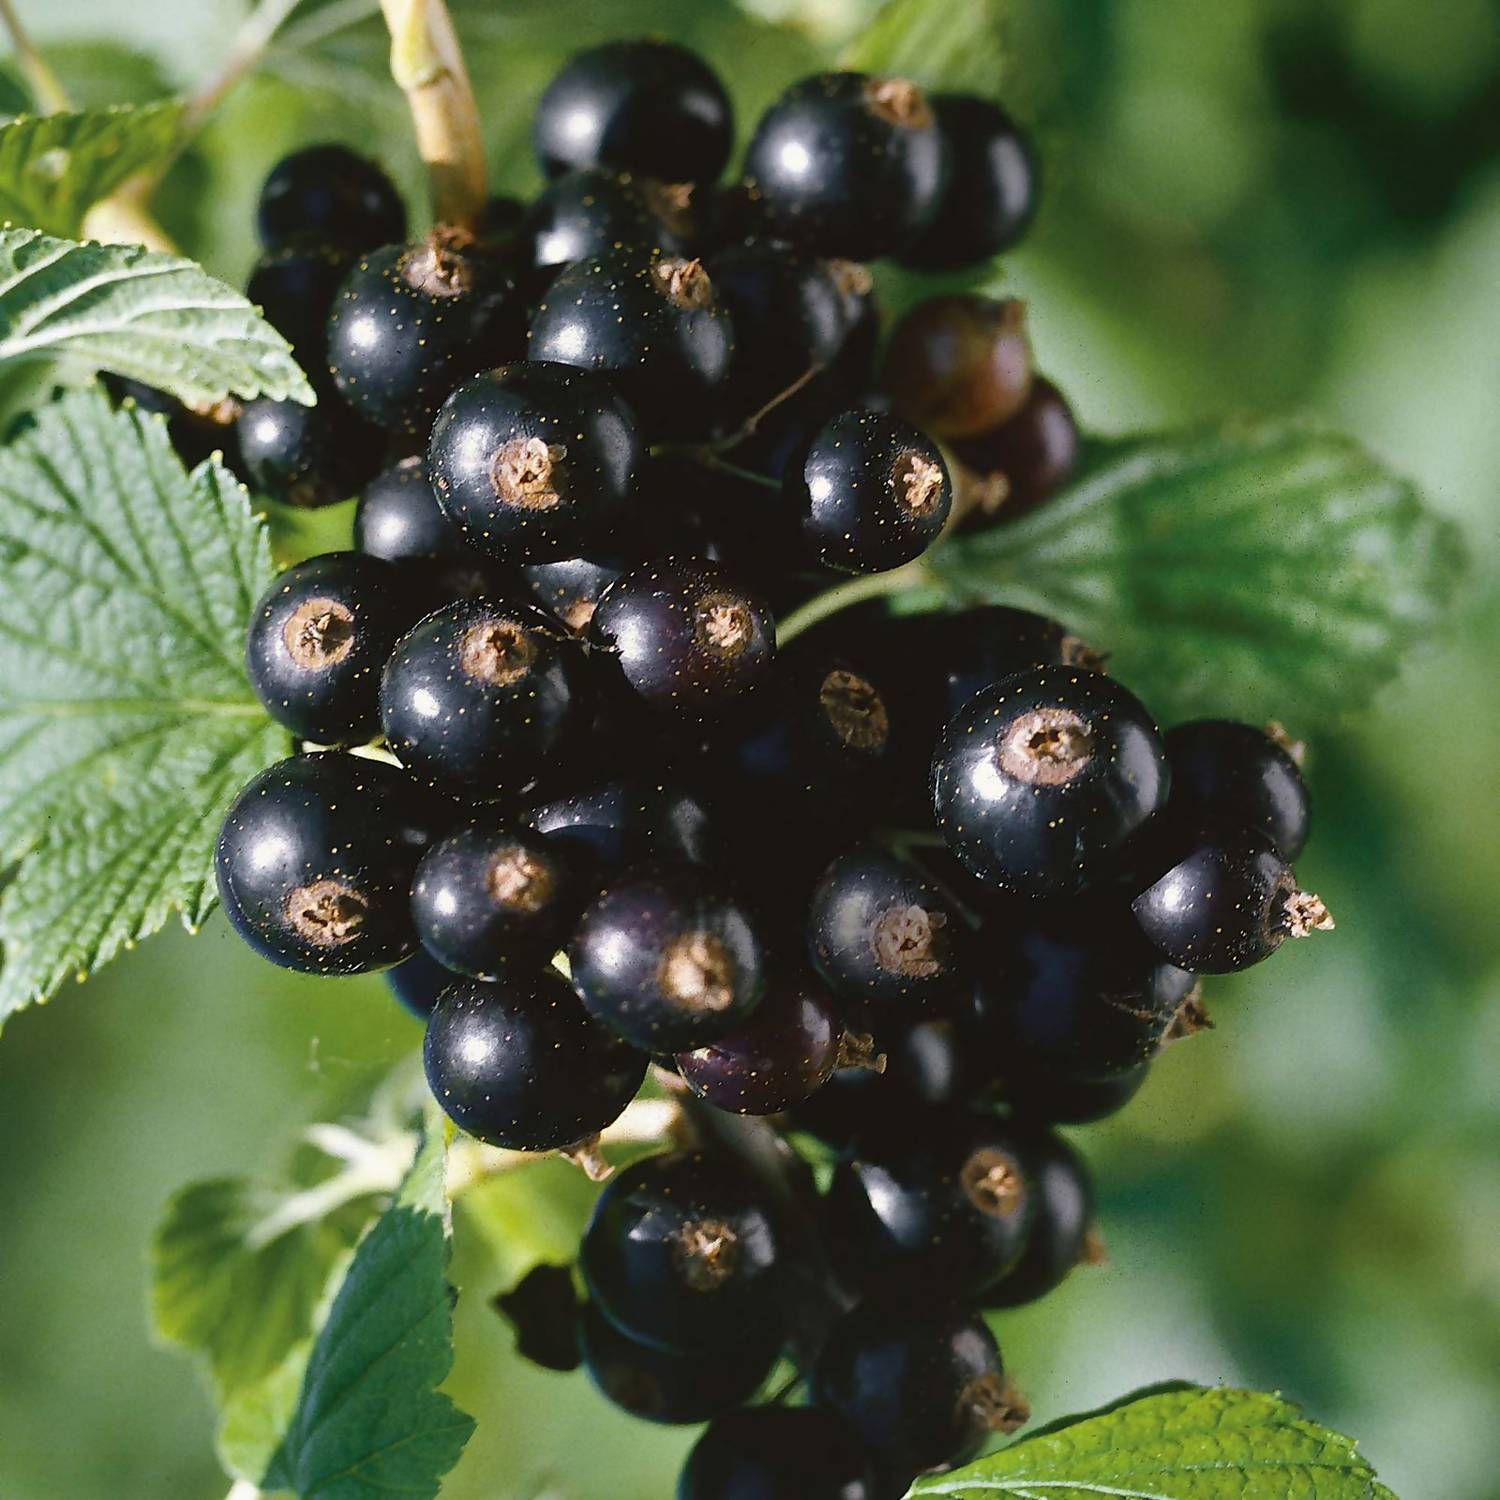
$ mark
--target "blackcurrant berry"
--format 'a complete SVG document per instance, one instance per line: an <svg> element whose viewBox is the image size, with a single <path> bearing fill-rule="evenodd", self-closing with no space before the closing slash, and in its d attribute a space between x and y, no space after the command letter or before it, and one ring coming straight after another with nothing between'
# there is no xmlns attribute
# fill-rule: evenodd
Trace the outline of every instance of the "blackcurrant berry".
<svg viewBox="0 0 1500 1500"><path fill-rule="evenodd" d="M1038 376L1024 405L1012 418L992 431L954 442L953 449L961 464L977 477L972 487L978 499L969 526L1009 521L1035 508L1068 483L1077 465L1081 439L1076 422L1067 400L1052 382Z"/></svg>
<svg viewBox="0 0 1500 1500"><path fill-rule="evenodd" d="M775 623L767 606L717 566L692 558L667 558L629 570L601 595L590 625L591 637L613 672L635 696L653 708L689 720L712 717L737 705L766 678L775 654Z"/></svg>
<svg viewBox="0 0 1500 1500"><path fill-rule="evenodd" d="M586 632L601 596L614 581L636 564L637 560L612 552L592 552L586 555L523 564L522 573L535 601L578 634Z"/></svg>
<svg viewBox="0 0 1500 1500"><path fill-rule="evenodd" d="M476 978L493 979L517 963L541 964L547 960L564 939L580 898L563 857L538 834L492 816L474 819L430 848L419 865L411 892L412 910L419 937L427 951L447 968Z"/></svg>
<svg viewBox="0 0 1500 1500"><path fill-rule="evenodd" d="M675 1500L818 1500L882 1500L873 1484L865 1456L853 1434L835 1414L820 1408L761 1405L729 1413L712 1422L692 1449L679 1482Z"/></svg>
<svg viewBox="0 0 1500 1500"><path fill-rule="evenodd" d="M447 399L434 424L428 450L428 469L441 506L472 547L489 555L519 561L572 556L609 537L633 495L642 454L633 415L605 377L566 365L521 362L503 366L470 379Z"/></svg>
<svg viewBox="0 0 1500 1500"><path fill-rule="evenodd" d="M443 513L427 475L425 459L413 455L380 472L360 493L354 516L354 542L359 551L391 561L475 559L455 527Z"/></svg>
<svg viewBox="0 0 1500 1500"><path fill-rule="evenodd" d="M327 355L335 385L346 401L366 420L409 439L425 440L437 408L464 379L519 354L522 338L519 304L498 260L481 250L466 233L440 227L412 246L391 245L363 256L350 272L336 298L329 318Z"/></svg>
<svg viewBox="0 0 1500 1500"><path fill-rule="evenodd" d="M461 977L446 969L424 951L419 951L385 972L384 977L393 995L403 1008L415 1017L425 1022L441 994Z"/></svg>
<svg viewBox="0 0 1500 1500"><path fill-rule="evenodd" d="M998 1093L1018 1120L1073 1125L1094 1123L1116 1114L1138 1094L1149 1074L1150 1062L1143 1062L1134 1068L1103 1078L1074 1078L1038 1066L1033 1060L1017 1055L1003 1061Z"/></svg>
<svg viewBox="0 0 1500 1500"><path fill-rule="evenodd" d="M681 1351L723 1351L761 1342L770 1330L783 1330L788 1261L780 1227L754 1184L727 1162L697 1154L671 1153L647 1157L623 1169L604 1185L581 1243L579 1264L595 1305L627 1336L659 1348Z"/></svg>
<svg viewBox="0 0 1500 1500"><path fill-rule="evenodd" d="M422 612L422 605L392 563L357 552L333 552L305 560L280 573L255 607L247 635L246 665L251 684L268 711L299 738L323 745L356 744L378 734L380 673L397 640Z"/></svg>
<svg viewBox="0 0 1500 1500"><path fill-rule="evenodd" d="M715 412L730 369L734 342L729 314L699 261L650 254L625 246L579 261L565 270L549 288L531 323L529 357L610 373L652 440L693 436L705 429Z"/></svg>
<svg viewBox="0 0 1500 1500"><path fill-rule="evenodd" d="M846 73L817 74L792 86L762 115L745 156L745 172L760 196L762 211L777 234L817 254L867 260L894 253L913 242L930 221L939 204L944 175L944 150L931 107L921 90L907 80Z"/></svg>
<svg viewBox="0 0 1500 1500"><path fill-rule="evenodd" d="M589 723L593 698L587 663L580 645L533 605L480 599L458 601L435 612L401 639L386 665L380 693L381 718L392 750L417 776L484 801L520 791Z"/></svg>
<svg viewBox="0 0 1500 1500"><path fill-rule="evenodd" d="M490 1304L508 1320L514 1332L516 1352L524 1359L543 1368L565 1373L578 1369L581 1363L580 1341L583 1310L575 1290L571 1266L540 1263L532 1267L511 1290L496 1295Z"/></svg>
<svg viewBox="0 0 1500 1500"><path fill-rule="evenodd" d="M317 380L326 370L326 340L328 315L336 295L357 254L345 245L297 242L265 252L253 267L246 289L246 298L260 308L265 319L289 341L300 365Z"/></svg>
<svg viewBox="0 0 1500 1500"><path fill-rule="evenodd" d="M1146 710L1130 693L1100 673L1065 667L1043 667L1009 677L973 697L950 722L934 756L932 778L934 815L951 851L979 878L1026 895L1070 894L1083 888L1166 798L1168 772L1162 741Z"/></svg>
<svg viewBox="0 0 1500 1500"><path fill-rule="evenodd" d="M612 1123L630 1102L644 1079L647 1059L590 1019L560 975L550 969L531 972L522 970L496 984L465 978L444 992L428 1019L423 1052L427 1082L440 1107L461 1128L487 1144L516 1150L541 1151L576 1146Z"/></svg>
<svg viewBox="0 0 1500 1500"><path fill-rule="evenodd" d="M1317 896L1301 890L1293 872L1266 837L1245 828L1202 829L1171 830L1153 867L1161 871L1131 905L1140 929L1155 949L1172 963L1208 974L1241 970L1270 956L1287 937L1302 937L1335 925L1325 905Z"/></svg>
<svg viewBox="0 0 1500 1500"><path fill-rule="evenodd" d="M249 482L256 490L284 503L309 509L346 500L370 478L380 461L378 439L335 395L327 393L312 407L293 401L260 397L245 403L236 420L238 447Z"/></svg>
<svg viewBox="0 0 1500 1500"><path fill-rule="evenodd" d="M694 1094L721 1109L740 1114L762 1115L778 1113L807 1100L829 1080L839 1062L844 1028L832 997L814 975L795 965L770 973L762 1001L748 1021L735 1030L697 1048L676 1054L677 1071Z"/></svg>
<svg viewBox="0 0 1500 1500"><path fill-rule="evenodd" d="M886 413L852 409L829 420L788 466L784 479L784 493L810 551L823 565L842 571L859 573L884 571L915 559L935 541L950 514L952 495L948 472L937 446L917 429Z"/></svg>
<svg viewBox="0 0 1500 1500"><path fill-rule="evenodd" d="M521 227L525 253L536 270L555 274L563 267L618 246L631 246L642 251L682 256L696 239L689 189L644 178L624 177L597 170L570 171L549 184L528 209Z"/></svg>
<svg viewBox="0 0 1500 1500"><path fill-rule="evenodd" d="M682 47L660 40L614 41L577 53L545 89L533 117L532 140L538 160L548 177L578 167L631 172L672 182L713 182L723 170L734 140L731 104L718 78L697 56Z"/></svg>
<svg viewBox="0 0 1500 1500"><path fill-rule="evenodd" d="M686 1353L660 1349L629 1339L590 1303L582 1314L579 1341L584 1367L598 1390L617 1406L643 1420L669 1424L699 1424L730 1410L751 1398L766 1379L777 1357L780 1339L775 1335L735 1348Z"/></svg>
<svg viewBox="0 0 1500 1500"><path fill-rule="evenodd" d="M744 905L697 866L656 864L633 868L611 883L582 915L568 949L574 985L593 1016L645 1051L670 1052L696 1047L738 1030L760 1003L765 982L765 958L757 929Z"/></svg>
<svg viewBox="0 0 1500 1500"><path fill-rule="evenodd" d="M166 392L138 381L101 371L98 380L117 404L131 403L143 412L158 415L165 419L172 445L185 467L192 468L217 451L230 471L242 476L243 467L239 453L236 426L237 406L233 403L222 403L205 412L190 408Z"/></svg>
<svg viewBox="0 0 1500 1500"><path fill-rule="evenodd" d="M273 168L262 187L257 210L257 231L262 244L274 248L297 238L344 245L359 251L399 241L405 237L406 213L398 193L386 173L373 161L339 144L324 144L304 148L285 157Z"/></svg>
<svg viewBox="0 0 1500 1500"><path fill-rule="evenodd" d="M996 299L972 293L933 297L915 305L892 330L882 368L882 385L903 417L943 439L973 438L1011 420L1023 407L1031 391L1033 379L1031 348L1026 329L1026 305L1017 298Z"/></svg>
<svg viewBox="0 0 1500 1500"><path fill-rule="evenodd" d="M1033 217L1039 193L1037 162L1026 137L998 104L975 96L937 95L931 101L945 148L947 175L935 215L916 243L907 247L901 258L905 264L929 270L957 269L976 264L1009 248L1023 236Z"/></svg>
<svg viewBox="0 0 1500 1500"><path fill-rule="evenodd" d="M418 940L409 913L409 890L415 867L433 835L433 810L421 790L402 771L383 763L335 753L292 756L262 771L245 786L225 816L216 848L215 866L220 896L231 924L256 951L284 967L312 973L355 974L391 966L415 952Z"/></svg>
<svg viewBox="0 0 1500 1500"><path fill-rule="evenodd" d="M999 1349L990 1330L979 1317L905 1288L865 1301L835 1323L812 1374L814 1402L832 1409L848 1423L868 1452L885 1468L908 1475L944 1464L958 1464L970 1458L990 1432L1013 1430L1030 1416L1024 1401L1006 1380Z"/></svg>
<svg viewBox="0 0 1500 1500"><path fill-rule="evenodd" d="M1001 1280L987 1289L983 1299L985 1307L1013 1307L1034 1301L1060 1285L1073 1268L1090 1255L1094 1212L1094 1194L1089 1168L1076 1151L1054 1131L1034 1129L1014 1134L1035 1213L1019 1260Z"/></svg>
<svg viewBox="0 0 1500 1500"><path fill-rule="evenodd" d="M1296 759L1273 735L1247 724L1224 720L1200 720L1178 725L1166 734L1165 743L1172 776L1171 806L1174 814L1196 821L1246 827L1262 833L1285 861L1295 860L1306 845L1309 821L1308 795Z"/></svg>

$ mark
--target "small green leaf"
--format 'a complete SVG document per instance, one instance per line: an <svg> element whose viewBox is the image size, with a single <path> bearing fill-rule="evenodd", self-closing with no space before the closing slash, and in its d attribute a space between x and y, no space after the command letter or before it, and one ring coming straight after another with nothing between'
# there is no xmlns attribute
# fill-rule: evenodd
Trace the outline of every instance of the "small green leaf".
<svg viewBox="0 0 1500 1500"><path fill-rule="evenodd" d="M964 5L954 5L951 0L890 0L843 54L842 66L859 71L909 78L929 90L975 93L996 98L1009 59L1004 0L976 0Z"/></svg>
<svg viewBox="0 0 1500 1500"><path fill-rule="evenodd" d="M71 393L39 412L35 425L0 451L0 859L21 864L0 902L0 1020L24 1004L48 998L69 975L82 974L162 925L174 909L195 926L214 905L212 850L220 816L240 784L285 752L285 738L252 697L242 666L246 620L272 573L264 528L252 515L244 490L214 461L185 473L160 420L132 410L114 411L97 389Z"/></svg>
<svg viewBox="0 0 1500 1500"><path fill-rule="evenodd" d="M315 398L287 343L240 294L213 278L193 262L133 246L80 243L24 229L0 230L0 360L63 359L133 378L170 392L189 405L209 405L228 396L289 398L311 404Z"/></svg>
<svg viewBox="0 0 1500 1500"><path fill-rule="evenodd" d="M258 1381L239 1388L222 1402L216 1445L219 1458L227 1473L256 1487L256 1494L261 1495L258 1479L266 1473L294 1416L314 1340L310 1338L292 1347L282 1362Z"/></svg>
<svg viewBox="0 0 1500 1500"><path fill-rule="evenodd" d="M308 1359L296 1410L260 1488L291 1490L303 1500L380 1500L394 1493L416 1497L436 1497L442 1476L455 1464L473 1428L472 1420L436 1389L453 1362L450 1291L445 1278L449 1231L442 1140L434 1134L421 1148L411 1172L396 1199L360 1244Z"/></svg>
<svg viewBox="0 0 1500 1500"><path fill-rule="evenodd" d="M1377 688L1395 673L1406 649L1435 623L1453 590L1464 555L1454 526L1425 508L1412 484L1391 474L1352 440L1305 423L1230 423L1211 430L1108 446L1068 491L1018 521L957 537L932 552L929 568L952 597L1008 603L1052 614L1109 657L1111 665L1166 722L1206 713L1283 720L1299 733L1366 705Z"/></svg>
<svg viewBox="0 0 1500 1500"><path fill-rule="evenodd" d="M1009 1495L1024 1500L1234 1500L1395 1500L1351 1440L1305 1419L1297 1408L1273 1395L1226 1388L1187 1387L1139 1393L1107 1408L1056 1424L960 1470L916 1481L909 1496L948 1496L963 1500Z"/></svg>
<svg viewBox="0 0 1500 1500"><path fill-rule="evenodd" d="M180 101L164 100L149 104L19 118L0 127L0 220L68 237L77 235L87 211L134 174L165 159L175 144L182 108Z"/></svg>

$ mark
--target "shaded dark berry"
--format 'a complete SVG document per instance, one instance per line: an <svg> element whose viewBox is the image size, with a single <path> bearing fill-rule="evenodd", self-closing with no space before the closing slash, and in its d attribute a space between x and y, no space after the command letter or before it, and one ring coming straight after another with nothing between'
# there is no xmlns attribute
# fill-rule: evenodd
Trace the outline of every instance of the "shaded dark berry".
<svg viewBox="0 0 1500 1500"><path fill-rule="evenodd" d="M443 513L427 475L425 458L413 455L380 472L360 493L354 516L354 542L359 551L391 561L476 559L456 528Z"/></svg>
<svg viewBox="0 0 1500 1500"><path fill-rule="evenodd" d="M1081 439L1071 408L1055 384L1038 376L1024 405L1011 419L992 431L953 442L954 451L961 464L978 476L973 486L977 499L968 520L971 527L994 521L1006 522L1028 512L1057 492L1070 480L1077 466Z"/></svg>
<svg viewBox="0 0 1500 1500"><path fill-rule="evenodd" d="M571 1266L538 1263L510 1290L496 1295L491 1305L511 1323L516 1336L516 1351L522 1358L549 1370L568 1372L577 1369L581 1362L579 1345L583 1313L574 1288Z"/></svg>
<svg viewBox="0 0 1500 1500"><path fill-rule="evenodd" d="M691 1451L676 1492L676 1500L830 1500L883 1500L873 1485L865 1455L851 1431L834 1413L815 1407L763 1405L732 1412L713 1421Z"/></svg>
<svg viewBox="0 0 1500 1500"><path fill-rule="evenodd" d="M528 562L521 568L526 583L537 603L561 620L569 629L581 634L586 632L602 595L613 582L637 563L636 559L606 551L548 561Z"/></svg>
<svg viewBox="0 0 1500 1500"><path fill-rule="evenodd" d="M1034 1130L1013 1132L1035 1209L1022 1254L1010 1271L986 1290L983 1300L986 1307L1013 1307L1034 1301L1060 1285L1073 1268L1097 1251L1097 1241L1091 1241L1094 1213L1093 1185L1087 1164L1069 1144L1052 1130Z"/></svg>
<svg viewBox="0 0 1500 1500"><path fill-rule="evenodd" d="M265 252L254 265L246 287L246 299L260 307L264 318L289 341L300 366L317 381L326 371L327 318L336 295L358 253L347 245L297 242Z"/></svg>
<svg viewBox="0 0 1500 1500"><path fill-rule="evenodd" d="M330 392L314 406L262 397L244 403L235 424L239 452L251 487L274 499L297 507L314 508L336 503L350 497L371 477L381 459L378 437Z"/></svg>
<svg viewBox="0 0 1500 1500"><path fill-rule="evenodd" d="M407 1012L425 1022L441 994L461 977L446 969L424 951L420 950L390 969L383 976L394 997Z"/></svg>
<svg viewBox="0 0 1500 1500"><path fill-rule="evenodd" d="M624 177L598 170L571 171L551 181L527 211L521 229L523 252L538 271L553 271L621 245L644 251L680 256L689 250L695 237L690 190L645 178Z"/></svg>
<svg viewBox="0 0 1500 1500"><path fill-rule="evenodd" d="M1220 823L1254 829L1265 836L1284 860L1295 860L1306 844L1310 817L1308 794L1296 759L1275 737L1252 725L1225 720L1199 720L1177 725L1164 736L1172 777L1171 805L1174 815L1205 824Z"/></svg>
<svg viewBox="0 0 1500 1500"><path fill-rule="evenodd" d="M1018 1120L1075 1125L1094 1123L1109 1117L1125 1107L1142 1088L1150 1072L1150 1062L1144 1062L1131 1069L1103 1078L1074 1078L1038 1066L1034 1060L1016 1056L1002 1062L998 1093Z"/></svg>
<svg viewBox="0 0 1500 1500"><path fill-rule="evenodd" d="M399 241L406 235L406 213L400 198L388 175L371 159L335 143L302 148L279 161L264 181L257 208L257 232L263 246L277 247L297 238L344 245L359 251Z"/></svg>

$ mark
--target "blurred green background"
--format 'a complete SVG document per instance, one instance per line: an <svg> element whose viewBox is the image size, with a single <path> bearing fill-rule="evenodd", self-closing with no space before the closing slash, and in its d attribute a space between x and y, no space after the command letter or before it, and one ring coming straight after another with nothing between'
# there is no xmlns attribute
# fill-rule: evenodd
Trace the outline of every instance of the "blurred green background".
<svg viewBox="0 0 1500 1500"><path fill-rule="evenodd" d="M1111 1262L999 1325L1008 1359L1044 1420L1168 1376L1278 1388L1357 1437L1399 1495L1474 1500L1500 1495L1500 973L1500 419L1500 10L1489 0L1005 0L1011 60L1002 92L1041 140L1048 189L1036 233L1008 263L1007 286L1030 298L1038 358L1096 430L1157 426L1232 409L1314 408L1417 478L1470 535L1475 566L1452 624L1359 719L1312 742L1318 833L1302 872L1338 914L1339 932L1209 992L1218 1030L1171 1050L1123 1118L1079 1135L1098 1168ZM149 1342L144 1249L167 1194L189 1178L277 1168L298 1125L354 1107L371 1079L419 1037L373 981L297 982L254 960L216 920L196 941L172 932L6 1028L0 1055L0 1488L5 1500L190 1500L221 1495L208 1398L187 1362ZM495 0L456 6L487 120L496 186L535 186L523 133L530 105L565 50L605 35L654 30L698 46L721 67L747 114L862 26L874 0ZM268 74L241 88L167 186L162 213L184 246L233 281L250 263L250 208L259 177L291 143L333 136L388 153L417 191L402 101L380 72L381 40L363 0L300 9ZM662 1500L689 1435L627 1422L573 1378L521 1368L487 1299L497 1275L459 1231L458 1365L450 1387L480 1429L443 1493L455 1500ZM78 100L103 103L188 86L218 59L243 8L224 0L19 0Z"/></svg>

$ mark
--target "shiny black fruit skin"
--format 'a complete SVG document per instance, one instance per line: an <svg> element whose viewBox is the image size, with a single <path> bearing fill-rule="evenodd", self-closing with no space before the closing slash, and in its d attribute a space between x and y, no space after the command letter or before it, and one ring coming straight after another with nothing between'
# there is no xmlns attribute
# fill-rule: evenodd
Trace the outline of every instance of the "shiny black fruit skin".
<svg viewBox="0 0 1500 1500"><path fill-rule="evenodd" d="M367 484L358 497L354 519L354 543L360 551L389 561L478 559L443 512L427 475L425 458L411 455L379 473Z"/></svg>
<svg viewBox="0 0 1500 1500"><path fill-rule="evenodd" d="M1041 1067L1033 1060L1018 1056L1002 1062L998 1094L1019 1122L1076 1125L1096 1123L1119 1112L1138 1094L1149 1076L1150 1062L1144 1062L1131 1069L1098 1079L1070 1077Z"/></svg>
<svg viewBox="0 0 1500 1500"><path fill-rule="evenodd" d="M1089 1167L1073 1147L1053 1130L1013 1131L1034 1205L1034 1217L1020 1258L1007 1274L986 1290L982 1303L989 1308L1014 1307L1034 1301L1056 1288L1087 1255L1094 1216L1094 1191Z"/></svg>
<svg viewBox="0 0 1500 1500"><path fill-rule="evenodd" d="M1307 843L1310 813L1307 791L1295 758L1272 738L1256 726L1227 720L1199 720L1177 725L1166 734L1165 743L1172 774L1171 804L1174 815L1209 824L1249 827L1265 836L1284 860L1295 860Z"/></svg>
<svg viewBox="0 0 1500 1500"><path fill-rule="evenodd" d="M696 55L667 41L643 40L614 41L576 53L543 92L533 117L532 142L540 165L549 178L573 168L603 168L634 173L670 182L711 183L721 174L733 144L732 105L717 77Z"/></svg>
<svg viewBox="0 0 1500 1500"><path fill-rule="evenodd" d="M523 343L520 306L500 263L460 233L440 229L413 245L390 245L367 254L354 265L336 297L329 318L327 356L334 383L344 400L367 421L408 440L425 441L437 408L458 385L477 372L518 356Z"/></svg>
<svg viewBox="0 0 1500 1500"><path fill-rule="evenodd" d="M845 72L816 75L791 86L761 117L745 156L745 173L759 194L761 210L774 233L815 254L864 261L896 253L915 240L936 213L944 178L944 149L932 109L922 92L906 81Z"/></svg>
<svg viewBox="0 0 1500 1500"><path fill-rule="evenodd" d="M533 605L481 599L457 601L435 612L401 639L385 667L380 696L382 722L392 751L416 776L481 801L519 792L588 726L593 700L588 664L579 644Z"/></svg>
<svg viewBox="0 0 1500 1500"><path fill-rule="evenodd" d="M785 1327L783 1302L789 1262L779 1226L753 1184L731 1163L697 1154L671 1153L647 1157L619 1171L602 1190L581 1243L579 1264L593 1302L616 1327L636 1341L678 1352L727 1350L758 1343Z"/></svg>
<svg viewBox="0 0 1500 1500"><path fill-rule="evenodd" d="M255 607L247 634L246 669L254 690L271 715L298 737L322 745L354 744L369 740L379 731L380 673L397 640L422 612L422 602L393 564L353 551L322 554L299 563L279 574Z"/></svg>
<svg viewBox="0 0 1500 1500"><path fill-rule="evenodd" d="M840 856L828 867L813 894L807 916L807 946L813 965L838 996L868 1004L878 1017L910 1018L954 991L964 972L964 919L952 903L914 867L881 848L862 845Z"/></svg>
<svg viewBox="0 0 1500 1500"><path fill-rule="evenodd" d="M759 1006L766 979L762 941L746 908L698 866L653 864L634 868L609 884L581 917L568 948L573 983L592 1015L643 1050L660 1053L697 1047L738 1030Z"/></svg>
<svg viewBox="0 0 1500 1500"><path fill-rule="evenodd" d="M1022 1414L1007 1391L1000 1351L984 1321L941 1300L914 1296L908 1287L863 1302L835 1324L812 1372L813 1401L834 1411L848 1423L866 1450L884 1469L910 1476L937 1465L961 1463L972 1457L989 1432L1013 1427Z"/></svg>
<svg viewBox="0 0 1500 1500"><path fill-rule="evenodd" d="M549 183L528 209L521 226L522 252L536 271L555 274L565 266L621 245L678 256L689 252L694 238L693 216L685 193L653 179L614 175L599 169L568 172Z"/></svg>
<svg viewBox="0 0 1500 1500"><path fill-rule="evenodd" d="M417 870L411 893L412 914L424 949L449 969L474 978L495 979L518 964L543 965L560 946L581 899L564 858L537 833L493 816L478 816L428 849Z"/></svg>
<svg viewBox="0 0 1500 1500"><path fill-rule="evenodd" d="M590 1303L581 1314L579 1341L583 1365L597 1389L610 1401L637 1418L658 1423L683 1425L703 1423L748 1401L763 1384L777 1358L780 1340L775 1334L740 1348L684 1354L652 1347L629 1339Z"/></svg>
<svg viewBox="0 0 1500 1500"><path fill-rule="evenodd" d="M1036 1212L1035 1191L1023 1149L1009 1125L993 1117L958 1115L932 1122L904 1142L864 1142L853 1157L839 1164L823 1206L836 1260L855 1284L930 1285L956 1296L976 1294L995 1284L1018 1264L1026 1248Z"/></svg>
<svg viewBox="0 0 1500 1500"><path fill-rule="evenodd" d="M336 295L358 252L345 245L298 241L265 252L254 265L246 287L246 299L260 307L263 315L290 343L299 363L316 381L326 370L326 339L328 314Z"/></svg>
<svg viewBox="0 0 1500 1500"><path fill-rule="evenodd" d="M854 1436L835 1414L819 1408L767 1404L732 1412L713 1421L692 1449L676 1490L676 1500L837 1500L882 1500L872 1481L867 1460Z"/></svg>
<svg viewBox="0 0 1500 1500"><path fill-rule="evenodd" d="M589 257L570 266L551 284L531 323L528 357L609 373L652 441L701 436L716 412L731 366L734 341L731 319L708 274L698 261L655 255L627 246Z"/></svg>
<svg viewBox="0 0 1500 1500"><path fill-rule="evenodd" d="M960 463L990 482L982 488L980 504L965 520L965 529L975 530L990 524L1004 524L1038 507L1066 484L1076 469L1082 440L1070 406L1056 385L1043 377L1036 377L1025 405L1008 421L990 431L971 438L953 441L953 450Z"/></svg>
<svg viewBox="0 0 1500 1500"><path fill-rule="evenodd" d="M904 264L926 270L950 270L972 265L1010 248L1021 239L1033 219L1040 192L1038 164L1027 137L998 105L978 97L951 94L935 96L931 101L945 149L947 178L934 216L918 240L904 250L900 258Z"/></svg>
<svg viewBox="0 0 1500 1500"><path fill-rule="evenodd" d="M775 623L768 606L715 565L693 558L666 558L629 570L602 594L590 623L590 639L605 656L606 667L637 698L654 709L685 720L712 718L738 705L767 678L775 652Z"/></svg>
<svg viewBox="0 0 1500 1500"><path fill-rule="evenodd" d="M358 974L387 967L415 953L418 942L407 904L415 865L434 835L434 811L424 793L405 773L387 764L335 753L291 756L251 778L226 814L216 847L215 872L225 911L236 931L261 955L286 968L323 975Z"/></svg>
<svg viewBox="0 0 1500 1500"><path fill-rule="evenodd" d="M262 244L270 249L300 238L341 245L360 251L403 240L406 230L406 212L392 181L375 162L339 144L321 144L294 152L277 163L264 181L257 208L257 233Z"/></svg>
<svg viewBox="0 0 1500 1500"><path fill-rule="evenodd" d="M409 1014L425 1022L443 992L462 977L446 969L424 951L420 950L385 972L384 978L395 999Z"/></svg>
<svg viewBox="0 0 1500 1500"><path fill-rule="evenodd" d="M523 564L521 573L536 602L578 634L586 633L601 595L612 583L637 563L638 559L610 551L599 551L577 556Z"/></svg>
<svg viewBox="0 0 1500 1500"><path fill-rule="evenodd" d="M953 854L979 879L1027 896L1074 894L1100 875L1125 842L1167 799L1168 769L1160 735L1140 701L1103 674L1069 667L1043 667L1009 677L974 696L951 720L934 755L931 785L935 820Z"/></svg>
<svg viewBox="0 0 1500 1500"><path fill-rule="evenodd" d="M441 1108L459 1127L487 1144L515 1150L540 1151L573 1147L611 1124L631 1101L644 1079L647 1059L592 1022L566 983L554 970L521 971L495 984L466 978L444 992L429 1017L422 1051L428 1085Z"/></svg>
<svg viewBox="0 0 1500 1500"><path fill-rule="evenodd" d="M234 423L239 450L248 481L255 490L281 502L304 508L316 508L340 502L354 493L370 478L380 461L379 439L334 395L324 394L316 406L261 397L245 403Z"/></svg>
<svg viewBox="0 0 1500 1500"><path fill-rule="evenodd" d="M469 380L447 399L436 418L428 448L428 469L441 508L475 551L517 562L570 557L609 538L634 495L643 454L633 415L607 378L569 365L519 362L492 369Z"/></svg>
<svg viewBox="0 0 1500 1500"><path fill-rule="evenodd" d="M886 412L852 409L829 420L788 466L783 482L786 503L798 520L807 549L825 566L843 572L864 573L888 570L919 557L939 536L951 510L952 490L947 468L936 445L924 433Z"/></svg>

